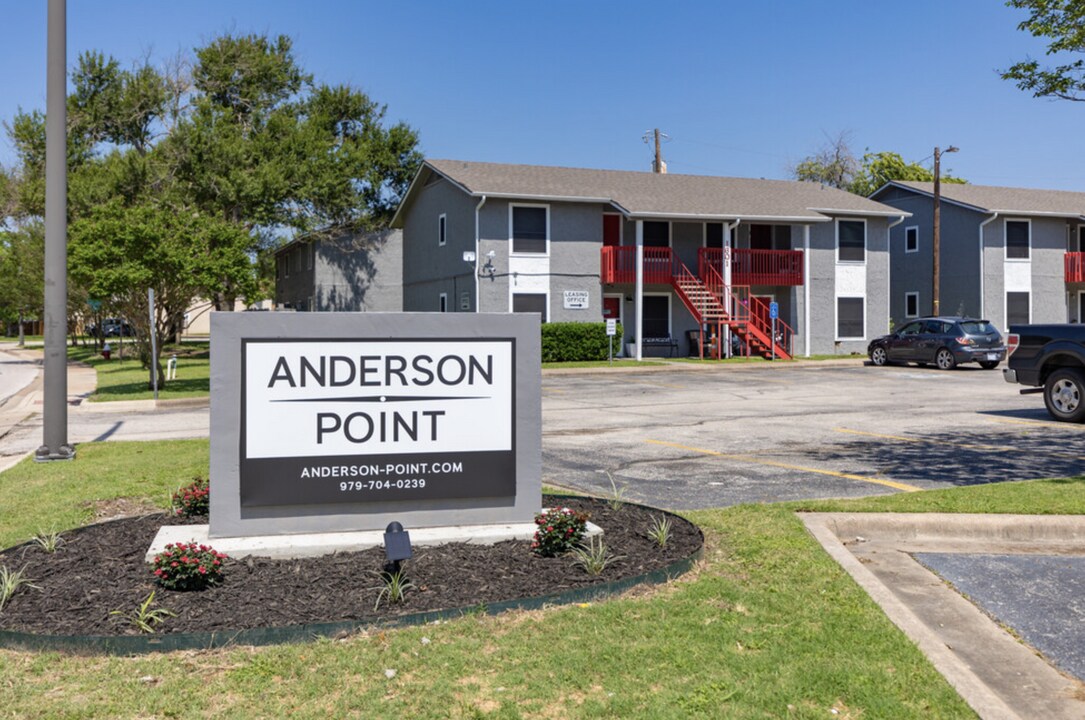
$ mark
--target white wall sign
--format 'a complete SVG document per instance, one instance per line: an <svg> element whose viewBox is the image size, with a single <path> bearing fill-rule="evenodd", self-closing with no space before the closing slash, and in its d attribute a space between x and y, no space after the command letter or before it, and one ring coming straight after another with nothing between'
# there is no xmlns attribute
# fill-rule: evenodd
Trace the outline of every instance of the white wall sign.
<svg viewBox="0 0 1085 720"><path fill-rule="evenodd" d="M588 291L574 290L565 290L563 294L563 305L564 309L589 309L589 299L590 295Z"/></svg>

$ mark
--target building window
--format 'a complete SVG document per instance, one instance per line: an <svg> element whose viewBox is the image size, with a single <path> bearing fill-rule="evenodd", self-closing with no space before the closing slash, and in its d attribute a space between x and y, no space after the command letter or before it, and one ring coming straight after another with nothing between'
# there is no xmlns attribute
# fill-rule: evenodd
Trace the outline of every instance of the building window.
<svg viewBox="0 0 1085 720"><path fill-rule="evenodd" d="M289 252L284 254L284 278L289 278L290 274L290 270L291 260L293 253Z"/></svg>
<svg viewBox="0 0 1085 720"><path fill-rule="evenodd" d="M535 206L513 205L511 209L511 230L512 254L546 254L549 234L548 206Z"/></svg>
<svg viewBox="0 0 1085 720"><path fill-rule="evenodd" d="M918 226L910 226L905 229L905 253L913 253L918 252L919 234L919 230Z"/></svg>
<svg viewBox="0 0 1085 720"><path fill-rule="evenodd" d="M1026 324L1030 322L1030 292L1007 292L1006 297L1006 322L1007 326L1015 324Z"/></svg>
<svg viewBox="0 0 1085 720"><path fill-rule="evenodd" d="M643 243L645 247L669 247L670 243L670 222L646 221L643 224Z"/></svg>
<svg viewBox="0 0 1085 720"><path fill-rule="evenodd" d="M282 279L283 273L283 268L284 262L281 256L276 259L276 280Z"/></svg>
<svg viewBox="0 0 1085 720"><path fill-rule="evenodd" d="M910 318L919 317L919 292L907 292L905 295L905 317Z"/></svg>
<svg viewBox="0 0 1085 720"><path fill-rule="evenodd" d="M439 293L439 312L444 313L448 312L448 298L447 293Z"/></svg>
<svg viewBox="0 0 1085 720"><path fill-rule="evenodd" d="M515 293L512 297L512 311L515 313L539 313L542 324L548 322L547 307L547 295L542 293L537 294L531 293Z"/></svg>
<svg viewBox="0 0 1085 720"><path fill-rule="evenodd" d="M642 314L642 327L643 337L658 338L670 336L670 297L665 295L647 295L643 297Z"/></svg>
<svg viewBox="0 0 1085 720"><path fill-rule="evenodd" d="M839 220L837 224L838 256L838 262L865 262L865 221Z"/></svg>
<svg viewBox="0 0 1085 720"><path fill-rule="evenodd" d="M1029 250L1029 245L1030 225L1029 221L1006 221L1005 226L1006 248L1006 259L1027 259L1030 257Z"/></svg>
<svg viewBox="0 0 1085 720"><path fill-rule="evenodd" d="M438 245L443 247L446 243L446 214L441 214L438 219Z"/></svg>
<svg viewBox="0 0 1085 720"><path fill-rule="evenodd" d="M837 301L837 339L862 339L865 335L864 310L864 298L858 297L839 297Z"/></svg>

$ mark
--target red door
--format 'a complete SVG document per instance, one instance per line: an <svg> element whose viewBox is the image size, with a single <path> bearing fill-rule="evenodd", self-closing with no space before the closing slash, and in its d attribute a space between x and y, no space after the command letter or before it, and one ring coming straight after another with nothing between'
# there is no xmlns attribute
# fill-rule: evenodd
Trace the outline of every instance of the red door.
<svg viewBox="0 0 1085 720"><path fill-rule="evenodd" d="M621 234L620 229L621 217L618 215L603 214L603 247L619 246Z"/></svg>
<svg viewBox="0 0 1085 720"><path fill-rule="evenodd" d="M602 314L604 320L611 319L620 320L620 309L621 297L604 297Z"/></svg>

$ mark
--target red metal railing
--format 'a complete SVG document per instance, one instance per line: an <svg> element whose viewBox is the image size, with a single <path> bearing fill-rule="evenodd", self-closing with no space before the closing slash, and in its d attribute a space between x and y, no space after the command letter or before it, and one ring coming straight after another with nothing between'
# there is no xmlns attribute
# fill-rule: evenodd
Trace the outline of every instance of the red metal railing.
<svg viewBox="0 0 1085 720"><path fill-rule="evenodd" d="M731 279L733 283L745 285L768 285L797 286L803 284L803 252L795 250L759 250L736 248L731 250ZM698 268L700 275L704 277L705 267L709 266L719 270L722 265L722 248L703 248L699 250Z"/></svg>
<svg viewBox="0 0 1085 720"><path fill-rule="evenodd" d="M1085 282L1085 252L1067 252L1065 256L1065 282L1072 283Z"/></svg>
<svg viewBox="0 0 1085 720"><path fill-rule="evenodd" d="M636 248L632 246L611 246L602 248L601 259L600 279L603 284L622 283L635 283L636 267ZM670 248L643 247L643 283L670 284L675 273L674 260Z"/></svg>

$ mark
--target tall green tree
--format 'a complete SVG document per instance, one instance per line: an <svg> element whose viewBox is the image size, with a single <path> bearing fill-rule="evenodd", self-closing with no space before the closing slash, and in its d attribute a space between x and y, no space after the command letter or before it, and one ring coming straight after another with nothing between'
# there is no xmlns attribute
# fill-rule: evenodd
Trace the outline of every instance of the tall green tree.
<svg viewBox="0 0 1085 720"><path fill-rule="evenodd" d="M919 163L906 161L899 154L892 152L866 152L858 161L848 145L846 134L841 134L813 155L809 156L792 168L792 176L798 180L817 182L867 197L886 183L894 180L932 182L934 178L932 170ZM966 183L964 180L943 172L941 182L952 183Z"/></svg>
<svg viewBox="0 0 1085 720"><path fill-rule="evenodd" d="M1073 101L1085 101L1085 59L1079 56L1085 53L1085 0L1008 0L1007 6L1029 11L1029 17L1018 25L1018 29L1029 33L1034 37L1048 39L1046 55L1058 58L1055 65L1041 67L1040 62L1031 58L1018 62L1000 73L1003 79L1013 81L1021 89L1031 93L1036 97L1051 97Z"/></svg>

